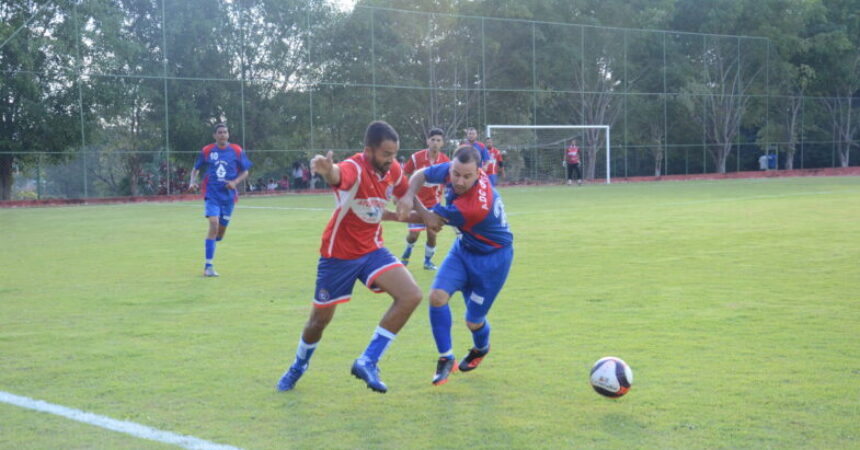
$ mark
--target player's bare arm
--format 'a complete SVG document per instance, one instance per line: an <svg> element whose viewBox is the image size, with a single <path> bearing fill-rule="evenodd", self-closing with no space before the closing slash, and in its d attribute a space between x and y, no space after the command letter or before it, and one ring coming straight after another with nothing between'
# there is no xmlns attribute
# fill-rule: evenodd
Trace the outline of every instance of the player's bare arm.
<svg viewBox="0 0 860 450"><path fill-rule="evenodd" d="M191 174L190 172L189 190L192 191L196 191L198 188L197 179L199 171L196 169L192 169Z"/></svg>
<svg viewBox="0 0 860 450"><path fill-rule="evenodd" d="M227 189L235 190L240 183L246 179L249 175L249 171L244 171L238 175L236 179L227 182L226 185Z"/></svg>
<svg viewBox="0 0 860 450"><path fill-rule="evenodd" d="M441 216L427 209L422 202L415 202L415 207L413 213L417 213L420 219L419 222L424 223L428 230L435 233L440 232L442 228L447 222L447 220Z"/></svg>
<svg viewBox="0 0 860 450"><path fill-rule="evenodd" d="M427 180L424 174L424 169L420 169L413 174L410 178L408 192L397 202L397 211L400 221L405 221L409 214L413 209L415 204L421 204L421 201L416 202L415 197L417 193Z"/></svg>
<svg viewBox="0 0 860 450"><path fill-rule="evenodd" d="M319 174L328 184L334 186L339 185L341 180L339 167L333 163L333 151L328 151L326 155L316 155L311 161L311 168L312 172Z"/></svg>

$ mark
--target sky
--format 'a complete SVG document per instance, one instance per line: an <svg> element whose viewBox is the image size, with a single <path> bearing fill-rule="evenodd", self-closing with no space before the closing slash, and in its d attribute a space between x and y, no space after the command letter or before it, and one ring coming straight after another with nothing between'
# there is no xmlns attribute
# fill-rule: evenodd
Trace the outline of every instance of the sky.
<svg viewBox="0 0 860 450"><path fill-rule="evenodd" d="M333 3L342 11L348 11L352 10L356 2L356 0L332 0Z"/></svg>

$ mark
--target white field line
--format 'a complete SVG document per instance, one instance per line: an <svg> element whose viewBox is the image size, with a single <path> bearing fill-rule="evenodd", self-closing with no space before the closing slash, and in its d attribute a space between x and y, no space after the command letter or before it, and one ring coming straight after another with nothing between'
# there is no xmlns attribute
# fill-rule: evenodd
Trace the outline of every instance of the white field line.
<svg viewBox="0 0 860 450"><path fill-rule="evenodd" d="M0 390L0 402L24 408L56 415L80 422L110 430L131 435L140 438L174 445L188 449L213 450L238 450L237 447L215 443L194 437L160 430L143 425L128 421L123 421L63 406L12 394Z"/></svg>

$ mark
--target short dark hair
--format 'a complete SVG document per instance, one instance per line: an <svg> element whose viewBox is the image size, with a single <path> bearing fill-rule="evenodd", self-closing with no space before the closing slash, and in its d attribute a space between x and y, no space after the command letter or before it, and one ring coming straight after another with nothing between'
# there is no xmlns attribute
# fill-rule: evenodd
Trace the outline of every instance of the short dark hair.
<svg viewBox="0 0 860 450"><path fill-rule="evenodd" d="M228 126L225 123L221 122L216 124L215 124L213 128L213 133L216 133L220 128L224 128L229 130Z"/></svg>
<svg viewBox="0 0 860 450"><path fill-rule="evenodd" d="M384 121L378 120L380 121L374 121L369 124L366 130L364 142L366 147L377 148L385 141L388 140L395 142L399 142L399 136L395 129L391 125Z"/></svg>
<svg viewBox="0 0 860 450"><path fill-rule="evenodd" d="M427 136L429 140L429 138L437 135L442 137L444 139L445 135L444 131L437 127L433 127L435 128L430 129Z"/></svg>
<svg viewBox="0 0 860 450"><path fill-rule="evenodd" d="M477 149L470 145L464 145L457 148L453 154L453 158L464 164L468 163L473 162L480 168L481 164L481 157Z"/></svg>

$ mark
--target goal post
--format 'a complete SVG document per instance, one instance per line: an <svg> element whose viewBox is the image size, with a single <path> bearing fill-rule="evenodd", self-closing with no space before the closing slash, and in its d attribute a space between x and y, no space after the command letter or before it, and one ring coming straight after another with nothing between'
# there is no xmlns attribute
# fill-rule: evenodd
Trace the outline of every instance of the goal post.
<svg viewBox="0 0 860 450"><path fill-rule="evenodd" d="M513 132L527 133L531 132L532 140L531 144L518 144L523 147L528 148L550 148L553 146L558 149L559 141L565 141L570 139L570 134L580 131L597 130L605 133L605 168L606 172L605 179L606 184L611 184L611 162L610 125L508 125L494 124L486 126L486 136L494 139L499 136L499 131L510 130ZM555 131L563 133L554 135L549 141L541 144L538 134L544 132L551 132ZM496 147L503 148L509 147L513 144L500 141L495 143ZM583 145L587 144L583 141Z"/></svg>

